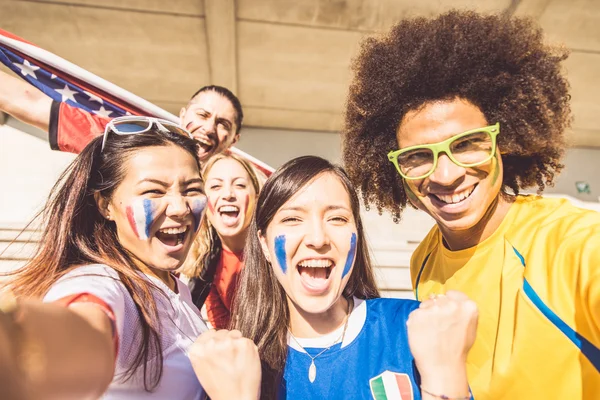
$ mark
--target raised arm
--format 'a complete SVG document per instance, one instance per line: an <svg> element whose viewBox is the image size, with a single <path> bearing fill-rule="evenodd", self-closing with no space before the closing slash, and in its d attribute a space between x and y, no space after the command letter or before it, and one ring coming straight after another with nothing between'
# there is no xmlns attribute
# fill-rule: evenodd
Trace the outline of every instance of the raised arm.
<svg viewBox="0 0 600 400"><path fill-rule="evenodd" d="M2 398L10 400L31 399L98 399L107 388L113 378L115 352L112 339L113 335L112 326L108 317L100 308L92 304L82 304L68 308L54 304L47 304L31 301L20 302L16 308L10 306L4 301L0 306L0 367L0 381L3 393ZM3 392L8 388L10 392Z"/></svg>
<svg viewBox="0 0 600 400"><path fill-rule="evenodd" d="M443 398L461 400L470 398L469 386L467 381L466 364L467 355L474 342L476 335L478 316L477 308L474 302L470 300L461 292L450 291L444 295L439 295L421 303L420 308L411 313L407 322L410 348L421 377L421 393L424 400Z"/></svg>
<svg viewBox="0 0 600 400"><path fill-rule="evenodd" d="M213 400L227 400L231 399L246 400L255 400L260 398L261 372L261 365L257 347L250 339L244 338L240 332L236 330L231 331L225 330L211 330L202 334L188 350L188 354L197 377L207 394Z"/></svg>
<svg viewBox="0 0 600 400"><path fill-rule="evenodd" d="M8 74L0 70L0 110L18 119L23 122L41 129L48 133L49 127L52 99L28 83L16 77L8 75Z"/></svg>

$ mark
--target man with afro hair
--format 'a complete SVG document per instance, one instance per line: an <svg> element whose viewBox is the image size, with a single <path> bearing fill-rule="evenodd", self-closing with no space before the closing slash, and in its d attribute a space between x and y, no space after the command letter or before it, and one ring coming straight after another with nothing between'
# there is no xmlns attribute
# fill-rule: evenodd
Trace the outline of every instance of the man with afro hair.
<svg viewBox="0 0 600 400"><path fill-rule="evenodd" d="M353 66L355 75L348 96L342 152L346 168L367 205L391 212L397 220L408 203L432 216L437 223L415 252L411 261L412 282L418 301L453 290L463 291L478 304L480 317L477 338L467 360L467 373L475 399L597 399L600 393L600 213L575 208L567 200L519 195L525 189L536 188L540 194L562 169L561 159L565 149L565 133L571 122L569 86L560 66L567 57L567 50L545 44L542 30L528 19L455 10L436 17L408 19L397 24L387 35L366 40Z"/></svg>

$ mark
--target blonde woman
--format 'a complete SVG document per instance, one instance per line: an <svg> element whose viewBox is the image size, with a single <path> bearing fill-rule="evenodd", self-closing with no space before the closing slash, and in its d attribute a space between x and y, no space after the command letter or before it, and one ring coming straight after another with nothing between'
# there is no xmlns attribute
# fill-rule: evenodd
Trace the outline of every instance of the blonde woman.
<svg viewBox="0 0 600 400"><path fill-rule="evenodd" d="M203 220L189 257L183 270L184 274L191 277L189 284L194 302L200 309L205 303L208 320L213 327L221 329L229 326L231 308L238 277L244 264L243 253L249 225L255 208L257 195L260 189L260 183L253 168L247 161L233 154L220 154L208 160L203 169L203 176L206 183L205 188L208 199L206 216Z"/></svg>

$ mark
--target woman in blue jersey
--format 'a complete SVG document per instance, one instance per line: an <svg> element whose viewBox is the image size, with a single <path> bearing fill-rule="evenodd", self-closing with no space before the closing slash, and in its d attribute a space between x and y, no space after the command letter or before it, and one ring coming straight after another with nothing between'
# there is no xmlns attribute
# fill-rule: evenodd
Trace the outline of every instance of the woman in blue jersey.
<svg viewBox="0 0 600 400"><path fill-rule="evenodd" d="M348 399L435 398L440 395L458 399L469 399L464 360L474 338L477 316L475 305L460 294L452 293L420 304L412 300L380 299L373 274L360 217L357 195L343 170L318 157L306 156L287 162L267 181L258 199L245 254L246 265L241 276L232 317L232 326L256 343L262 363L261 398L318 399ZM214 344L205 344L201 351L193 350L192 354L209 353L215 355Z"/></svg>

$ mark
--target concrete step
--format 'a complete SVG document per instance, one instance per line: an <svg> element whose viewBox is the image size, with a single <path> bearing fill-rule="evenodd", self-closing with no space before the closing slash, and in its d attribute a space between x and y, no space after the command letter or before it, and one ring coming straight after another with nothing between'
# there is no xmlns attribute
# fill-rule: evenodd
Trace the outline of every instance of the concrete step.
<svg viewBox="0 0 600 400"><path fill-rule="evenodd" d="M17 269L23 267L26 263L26 261L22 260L12 260L0 259L0 273L6 272Z"/></svg>
<svg viewBox="0 0 600 400"><path fill-rule="evenodd" d="M405 290L412 291L412 285L410 277L410 273L408 268L388 267L375 267L375 273L376 281L379 288L383 290Z"/></svg>
<svg viewBox="0 0 600 400"><path fill-rule="evenodd" d="M373 265L380 267L392 267L409 268L410 264L410 260L414 249L400 248L402 249L388 249L372 251L371 258Z"/></svg>
<svg viewBox="0 0 600 400"><path fill-rule="evenodd" d="M0 259L7 260L26 260L30 259L33 255L39 244L35 242L0 242Z"/></svg>
<svg viewBox="0 0 600 400"><path fill-rule="evenodd" d="M12 229L4 229L0 226L0 242L12 242L10 241L24 242L33 241L38 242L41 237L41 231L36 231Z"/></svg>
<svg viewBox="0 0 600 400"><path fill-rule="evenodd" d="M26 222L22 223L8 222L4 221L0 221L0 230L5 230L3 229L12 230L16 230L20 231L22 230L33 231L40 230L40 226L39 222L30 223Z"/></svg>

